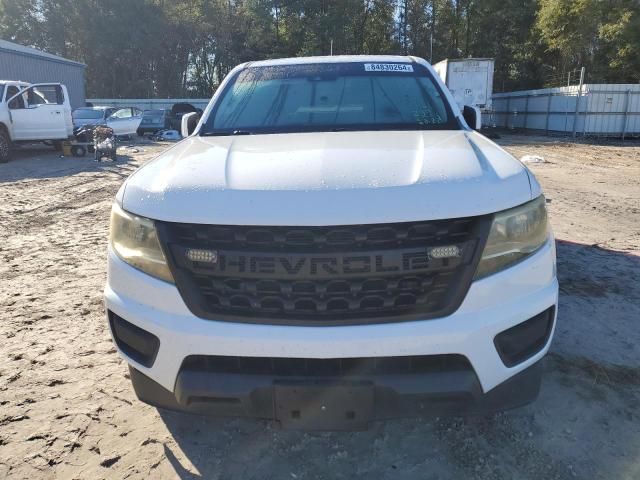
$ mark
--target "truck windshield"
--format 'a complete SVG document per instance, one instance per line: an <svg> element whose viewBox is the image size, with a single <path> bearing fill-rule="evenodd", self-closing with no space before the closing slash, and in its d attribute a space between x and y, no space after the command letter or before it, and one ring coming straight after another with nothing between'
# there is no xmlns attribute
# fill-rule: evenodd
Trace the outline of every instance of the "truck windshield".
<svg viewBox="0 0 640 480"><path fill-rule="evenodd" d="M239 71L225 88L202 129L202 135L218 135L323 131L338 131L460 129L441 90L425 67L419 64L407 63L337 63L250 67Z"/></svg>

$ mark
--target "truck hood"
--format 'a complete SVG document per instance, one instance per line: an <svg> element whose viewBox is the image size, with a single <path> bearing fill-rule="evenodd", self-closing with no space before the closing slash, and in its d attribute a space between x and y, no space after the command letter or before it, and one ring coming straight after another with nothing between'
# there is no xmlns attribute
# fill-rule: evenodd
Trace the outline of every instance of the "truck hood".
<svg viewBox="0 0 640 480"><path fill-rule="evenodd" d="M118 194L123 208L133 213L158 220L179 222L240 225L325 225L399 222L472 216L496 212L524 203L532 198L529 176L523 165L495 144L476 132L460 131L399 131L395 132L337 132L207 137L189 137L144 166L131 176Z"/></svg>

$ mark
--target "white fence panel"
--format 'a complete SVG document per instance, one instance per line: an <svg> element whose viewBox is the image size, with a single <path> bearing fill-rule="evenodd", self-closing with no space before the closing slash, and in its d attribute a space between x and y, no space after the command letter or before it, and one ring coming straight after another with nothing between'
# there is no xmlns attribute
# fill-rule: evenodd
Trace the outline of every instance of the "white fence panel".
<svg viewBox="0 0 640 480"><path fill-rule="evenodd" d="M500 127L512 129L528 129L553 133L571 133L575 130L577 135L606 136L640 136L640 84L585 84L579 96L578 86L573 86L493 94L493 110L489 112L491 119L490 123ZM176 103L189 103L204 110L210 99L110 99L87 99L94 105L104 105L122 107L134 106L143 110L169 108Z"/></svg>
<svg viewBox="0 0 640 480"><path fill-rule="evenodd" d="M168 99L112 99L104 98L98 99L94 98L85 100L96 106L134 107L144 110L159 109L169 109L176 103L188 103L203 110L205 109L210 99L184 99L180 98Z"/></svg>
<svg viewBox="0 0 640 480"><path fill-rule="evenodd" d="M640 136L640 84L584 84L581 94L578 87L574 86L493 94L493 123L497 126L512 129L529 129L555 133L571 133L575 131L577 135L606 136Z"/></svg>

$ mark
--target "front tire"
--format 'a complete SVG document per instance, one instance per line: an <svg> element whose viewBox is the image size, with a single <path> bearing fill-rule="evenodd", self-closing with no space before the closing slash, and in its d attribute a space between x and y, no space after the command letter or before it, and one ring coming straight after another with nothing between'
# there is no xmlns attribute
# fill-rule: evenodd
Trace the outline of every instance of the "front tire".
<svg viewBox="0 0 640 480"><path fill-rule="evenodd" d="M81 145L73 145L71 151L73 156L76 157L83 157L86 155L87 151L85 147Z"/></svg>
<svg viewBox="0 0 640 480"><path fill-rule="evenodd" d="M0 129L0 163L7 163L10 159L11 142L6 131Z"/></svg>

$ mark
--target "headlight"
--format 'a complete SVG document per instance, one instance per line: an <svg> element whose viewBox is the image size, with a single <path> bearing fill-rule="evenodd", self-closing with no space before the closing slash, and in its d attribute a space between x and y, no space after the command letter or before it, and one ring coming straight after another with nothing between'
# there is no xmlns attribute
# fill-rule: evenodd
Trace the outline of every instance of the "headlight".
<svg viewBox="0 0 640 480"><path fill-rule="evenodd" d="M544 245L549 235L546 209L544 196L540 195L537 199L515 208L500 212L495 214L489 236L476 272L475 279L483 277L504 269L532 254Z"/></svg>
<svg viewBox="0 0 640 480"><path fill-rule="evenodd" d="M110 242L117 255L124 261L134 267L148 274L165 281L175 283L161 248L153 221L149 219L130 214L114 203L111 215Z"/></svg>

